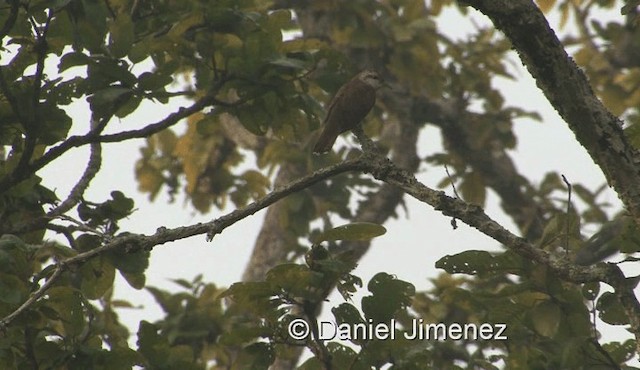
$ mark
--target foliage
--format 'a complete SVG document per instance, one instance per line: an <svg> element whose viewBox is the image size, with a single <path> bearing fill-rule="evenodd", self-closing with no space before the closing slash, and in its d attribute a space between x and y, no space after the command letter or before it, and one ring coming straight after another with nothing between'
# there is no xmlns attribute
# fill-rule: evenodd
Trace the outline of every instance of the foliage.
<svg viewBox="0 0 640 370"><path fill-rule="evenodd" d="M553 105L604 172L632 215L625 219L625 229L608 239L610 246L629 256L638 251L636 201L629 201L638 184L614 181L606 162L592 153L605 147L617 153L620 165L638 165L622 154L640 146L640 27L638 1L536 1L543 12L559 14L558 33L609 112L623 119L607 128L624 132L623 139L609 146L610 132L596 138L578 133L574 120L587 127L593 116L561 106L570 77L580 74L578 67L550 93L542 80L561 60L545 61L544 68L531 68L532 58L512 40L532 36L524 25L516 36L506 31L505 20L491 18L497 28L479 26L465 39L454 39L440 28L448 13L472 17L468 5L447 0L323 1L194 0L28 1L8 0L0 4L0 270L0 368L103 369L257 369L298 367L302 369L533 368L630 368L640 341L638 303L632 292L638 279L625 279L613 263L584 268L573 262L578 250L588 244L580 232L585 224L604 225L612 211L602 196L606 184L594 190L550 172L537 184L518 172L509 156L521 140L513 129L519 119L541 120L536 108L508 106L496 79L518 80L510 50L515 47ZM353 271L371 239L386 233L383 223L398 214L406 193L453 218L469 224L506 246L501 254L472 249L440 258L434 265L443 271L428 291L416 292L413 284L381 271L365 285ZM223 289L197 275L192 281L177 279L178 293L147 286L145 274L155 246L192 236L213 235L268 206L263 232L270 245L256 243L256 255L271 253L278 261L249 262L247 269L266 272ZM136 211L132 194L120 192L115 178L109 199L90 199L84 194L101 165L104 144L145 138L135 169L139 189L153 200L164 190L174 199L183 192L196 211L234 210L210 223L168 229L162 224L152 236L121 229L121 221ZM375 67L394 87L378 93L378 103L364 123L365 134L378 140L377 153L340 146L323 158L310 155L329 97L362 67ZM136 303L112 299L116 272L133 288L150 292L166 315L157 322L142 321L133 337L118 316ZM45 186L37 173L75 147L89 147L89 164L66 198ZM414 327L485 328L487 335L444 340L416 340L409 337ZM455 199L426 187L414 177L421 165L446 166L448 174L439 184L442 189L454 185ZM495 194L523 237L512 235L481 213L490 194ZM442 152L418 156L417 137L427 125L437 128L445 145ZM627 325L637 337L622 342L601 340L593 316L610 325ZM146 122L143 106L182 105L158 122ZM335 288L345 302L329 304L333 322L320 321L317 313ZM71 111L80 104L91 116L88 122L79 121ZM616 10L615 19L604 24L596 14ZM115 121L133 117L143 125L114 125ZM296 338L291 328L306 328L306 334ZM481 11L486 1L466 1ZM600 104L585 91L581 98ZM311 355L300 362L303 347ZM608 115L596 116L604 126ZM514 7L530 2L511 0ZM336 228L335 220L349 220Z"/></svg>

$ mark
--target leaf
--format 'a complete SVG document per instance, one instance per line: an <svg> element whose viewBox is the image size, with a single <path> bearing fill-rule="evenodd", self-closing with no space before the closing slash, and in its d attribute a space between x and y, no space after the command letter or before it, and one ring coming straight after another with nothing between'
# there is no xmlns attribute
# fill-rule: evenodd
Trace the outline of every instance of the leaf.
<svg viewBox="0 0 640 370"><path fill-rule="evenodd" d="M82 278L80 288L85 297L89 299L100 299L107 291L113 287L115 275L115 268L104 258L93 258L79 268L79 273Z"/></svg>
<svg viewBox="0 0 640 370"><path fill-rule="evenodd" d="M364 320L361 315L357 308L351 304L347 303L343 303L338 306L331 309L331 311L336 319L336 323L339 324L346 323L350 325L356 325L354 324L364 323Z"/></svg>
<svg viewBox="0 0 640 370"><path fill-rule="evenodd" d="M580 242L580 229L579 218L574 212L569 215L563 213L559 213L554 215L545 226L542 236L538 242L538 245L543 247L552 246L564 246L565 241L572 245Z"/></svg>
<svg viewBox="0 0 640 370"><path fill-rule="evenodd" d="M90 61L89 57L83 53L76 52L72 52L66 54L62 56L58 65L58 72L62 72L70 68L77 66L83 66L87 65Z"/></svg>
<svg viewBox="0 0 640 370"><path fill-rule="evenodd" d="M145 287L146 279L145 275L142 273L128 273L120 271L121 274L132 288L139 290Z"/></svg>
<svg viewBox="0 0 640 370"><path fill-rule="evenodd" d="M45 105L43 108L43 116L42 124L38 125L36 132L42 144L51 145L64 139L67 135L72 125L71 119L64 110L54 106Z"/></svg>
<svg viewBox="0 0 640 370"><path fill-rule="evenodd" d="M366 296L362 298L362 309L366 317L373 320L374 324L382 322L388 323L395 315L400 310L405 308L411 304L412 298L415 294L415 287L409 283L398 279L391 275L384 273L378 273L369 281L368 288L372 295Z"/></svg>
<svg viewBox="0 0 640 370"><path fill-rule="evenodd" d="M65 329L65 334L73 336L81 334L85 326L82 304L82 299L80 293L76 290L72 288L64 286L56 286L47 291L48 300L46 302L47 307L54 309L58 315Z"/></svg>
<svg viewBox="0 0 640 370"><path fill-rule="evenodd" d="M153 91L161 89L170 84L174 81L173 77L170 75L162 73L143 72L138 78L138 82L139 86L142 90L149 91Z"/></svg>
<svg viewBox="0 0 640 370"><path fill-rule="evenodd" d="M259 316L269 317L271 315L278 315L277 309L283 301L275 299L281 292L278 288L267 282L243 282L241 283L234 283L218 297L221 298L230 297L238 309L253 313Z"/></svg>
<svg viewBox="0 0 640 370"><path fill-rule="evenodd" d="M145 250L139 250L132 252L128 252L121 248L111 251L108 255L114 267L123 273L136 274L140 274L144 272L149 265L150 252Z"/></svg>
<svg viewBox="0 0 640 370"><path fill-rule="evenodd" d="M269 343L259 342L257 343L253 343L245 347L238 353L236 358L234 361L234 368L242 369L268 370L269 366L275 361L275 354L273 348Z"/></svg>
<svg viewBox="0 0 640 370"><path fill-rule="evenodd" d="M600 319L609 324L614 325L627 325L629 321L625 311L617 295L610 292L605 292L598 300L596 306Z"/></svg>
<svg viewBox="0 0 640 370"><path fill-rule="evenodd" d="M134 36L134 25L129 15L123 12L118 15L114 22L112 22L109 28L110 33L109 40L109 48L113 57L118 58L124 58L129 52L133 44Z"/></svg>
<svg viewBox="0 0 640 370"><path fill-rule="evenodd" d="M543 13L547 13L552 9L556 2L556 0L536 0L536 2Z"/></svg>
<svg viewBox="0 0 640 370"><path fill-rule="evenodd" d="M476 171L474 171L465 175L462 182L459 187L462 196L467 202L483 206L485 205L486 197L486 189L484 180L481 174Z"/></svg>
<svg viewBox="0 0 640 370"><path fill-rule="evenodd" d="M461 273L473 275L478 274L500 274L506 272L518 274L522 267L522 263L520 257L508 252L494 256L490 253L486 251L468 250L455 255L446 255L435 263L436 267L444 270L449 273Z"/></svg>
<svg viewBox="0 0 640 370"><path fill-rule="evenodd" d="M321 243L323 241L332 241L339 240L354 241L369 240L378 236L386 234L386 228L379 224L364 222L357 222L340 226L326 231L312 238L312 243L317 244Z"/></svg>
<svg viewBox="0 0 640 370"><path fill-rule="evenodd" d="M155 325L143 320L140 324L138 332L138 344L139 352L143 354L150 368L159 369L201 370L201 367L194 363L194 355L191 347L184 345L170 345L166 336L162 335L159 327Z"/></svg>
<svg viewBox="0 0 640 370"><path fill-rule="evenodd" d="M585 283L582 287L582 294L585 299L590 300L596 300L594 299L598 296L600 289L600 283L598 282L592 282L588 283Z"/></svg>
<svg viewBox="0 0 640 370"><path fill-rule="evenodd" d="M618 363L622 363L629 360L635 356L636 352L636 344L635 340L629 339L623 343L617 342L606 343L602 346L605 351L610 355L612 359Z"/></svg>
<svg viewBox="0 0 640 370"><path fill-rule="evenodd" d="M562 316L560 307L552 301L545 301L538 304L532 309L531 316L534 328L538 334L551 338L558 332L558 330Z"/></svg>
<svg viewBox="0 0 640 370"><path fill-rule="evenodd" d="M326 288L323 283L325 274L309 270L308 266L290 263L287 263L276 266L267 272L266 277L267 282L289 294L297 297L301 297L312 300L322 299L321 294Z"/></svg>
<svg viewBox="0 0 640 370"><path fill-rule="evenodd" d="M0 302L9 304L10 306L15 307L27 298L29 293L29 288L26 283L14 275L2 272L0 272Z"/></svg>

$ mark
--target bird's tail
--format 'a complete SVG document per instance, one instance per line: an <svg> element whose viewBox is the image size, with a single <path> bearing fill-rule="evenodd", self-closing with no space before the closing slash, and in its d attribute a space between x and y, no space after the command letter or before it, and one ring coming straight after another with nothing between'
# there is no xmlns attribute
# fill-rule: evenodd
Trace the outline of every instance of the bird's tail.
<svg viewBox="0 0 640 370"><path fill-rule="evenodd" d="M333 135L332 133L325 129L321 134L313 149L313 153L319 154L329 152L337 139L337 135Z"/></svg>

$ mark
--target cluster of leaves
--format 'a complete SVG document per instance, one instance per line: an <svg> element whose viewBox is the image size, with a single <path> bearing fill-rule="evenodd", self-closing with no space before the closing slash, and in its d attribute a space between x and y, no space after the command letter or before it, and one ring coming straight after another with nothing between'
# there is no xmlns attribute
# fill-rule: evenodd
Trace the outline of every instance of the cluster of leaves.
<svg viewBox="0 0 640 370"><path fill-rule="evenodd" d="M2 339L0 363L3 368L21 368L27 366L92 368L98 366L115 369L125 368L141 363L140 357L127 345L129 332L118 320L113 308L127 304L111 300L115 274L118 270L132 286L141 289L145 284L144 272L148 265L149 253L134 246L129 250L116 250L101 254L75 269L67 270L49 262L71 259L82 253L93 251L103 245L102 230L115 232L119 220L129 215L133 206L132 200L117 192L113 192L111 199L101 203L82 203L79 207L80 218L87 223L83 232L76 236L67 233L71 246L66 246L53 242L41 244L28 244L17 236L6 234L0 238L0 262L2 266L0 315L5 318L28 300L33 291L55 275L60 274L59 278L37 305L21 315L6 329ZM103 349L104 344L109 345L110 350Z"/></svg>
<svg viewBox="0 0 640 370"><path fill-rule="evenodd" d="M581 287L566 283L552 274L544 267L532 264L512 252L506 252L496 255L483 251L470 250L453 256L444 256L435 265L449 273L473 275L474 279L452 279L445 275L434 281L433 297L424 293L416 300L415 305L422 316L437 321L506 323L508 343L497 341L491 344L498 347L507 346L509 355L498 355L509 367L523 366L523 359L527 358L526 367L557 368L575 368L583 366L598 366L604 364L624 364L635 355L635 344L633 340L606 343L606 352L593 337L593 326L591 322L591 312L585 305L584 300L594 302L599 293L599 283L591 284ZM619 325L627 318L615 296L606 293L597 300L597 308L600 319L610 324ZM463 359L471 363L477 360L473 357ZM563 346L558 346L556 341L562 341Z"/></svg>

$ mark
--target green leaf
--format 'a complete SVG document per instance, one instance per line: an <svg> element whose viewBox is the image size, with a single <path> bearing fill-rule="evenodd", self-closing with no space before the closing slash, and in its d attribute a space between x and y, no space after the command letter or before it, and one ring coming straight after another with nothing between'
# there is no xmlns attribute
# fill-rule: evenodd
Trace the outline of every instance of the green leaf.
<svg viewBox="0 0 640 370"><path fill-rule="evenodd" d="M578 216L574 213L568 216L564 213L558 213L552 217L550 221L546 224L541 238L537 244L543 247L550 246L560 246L564 245L565 241L569 241L570 246L580 242L580 221Z"/></svg>
<svg viewBox="0 0 640 370"><path fill-rule="evenodd" d="M359 357L358 353L348 346L334 342L328 342L327 347L331 356L331 362L333 367L337 369L362 370L367 370L373 368L373 366L368 366L362 363L362 358L358 362ZM316 357L312 357L303 363L297 370L322 370L326 368L322 362Z"/></svg>
<svg viewBox="0 0 640 370"><path fill-rule="evenodd" d="M353 325L360 323L364 323L364 320L361 315L357 308L351 304L347 303L343 303L338 306L330 309L334 316L337 324L347 323Z"/></svg>
<svg viewBox="0 0 640 370"><path fill-rule="evenodd" d="M165 370L173 369L196 370L202 370L202 367L196 363L193 351L191 347L184 345L170 345L166 336L161 335L159 327L143 320L140 324L138 332L138 342L139 352L143 354L151 368Z"/></svg>
<svg viewBox="0 0 640 370"><path fill-rule="evenodd" d="M412 298L415 294L415 287L410 283L397 279L393 276L385 273L378 273L369 281L368 288L372 295L366 296L362 298L362 309L366 317L372 319L374 323L389 322L399 310L405 308L411 304Z"/></svg>
<svg viewBox="0 0 640 370"><path fill-rule="evenodd" d="M582 287L582 294L585 299L590 300L596 300L594 299L598 296L600 289L600 283L598 282L592 282L588 283L585 283Z"/></svg>
<svg viewBox="0 0 640 370"><path fill-rule="evenodd" d="M80 335L83 331L86 323L84 319L82 303L82 298L78 291L72 288L64 286L56 286L58 287L53 287L47 291L48 298L46 302L47 307L54 309L61 321L65 330L66 334L71 336Z"/></svg>
<svg viewBox="0 0 640 370"><path fill-rule="evenodd" d="M289 263L276 266L267 272L266 277L267 282L281 289L288 294L313 300L325 298L319 295L325 288L323 282L324 274L310 270L307 266L303 265Z"/></svg>
<svg viewBox="0 0 640 370"><path fill-rule="evenodd" d="M485 204L486 196L486 189L485 185L484 180L479 172L475 171L465 175L462 182L459 187L461 193L464 200L468 202L482 206L486 205Z"/></svg>
<svg viewBox="0 0 640 370"><path fill-rule="evenodd" d="M520 257L510 252L506 252L495 256L486 251L468 250L455 255L446 255L435 263L436 267L442 269L451 274L457 273L461 273L473 275L478 274L489 274L491 275L505 273L505 272L519 274L522 267L522 262Z"/></svg>
<svg viewBox="0 0 640 370"><path fill-rule="evenodd" d="M88 56L83 53L79 52L72 52L66 54L61 57L58 67L59 72L62 72L70 68L77 66L84 66L88 64L91 60Z"/></svg>
<svg viewBox="0 0 640 370"><path fill-rule="evenodd" d="M33 267L29 257L29 247L23 240L16 236L9 234L5 234L0 237L0 270L4 273L11 274L26 280L33 272Z"/></svg>
<svg viewBox="0 0 640 370"><path fill-rule="evenodd" d="M173 82L173 77L170 75L154 72L143 72L138 78L138 84L141 89L147 91L154 91L162 89Z"/></svg>
<svg viewBox="0 0 640 370"><path fill-rule="evenodd" d="M241 350L234 362L234 368L243 369L267 370L274 361L275 359L275 354L274 349L269 343L259 342L248 345Z"/></svg>
<svg viewBox="0 0 640 370"><path fill-rule="evenodd" d="M600 319L609 324L614 325L627 325L629 321L625 311L617 295L610 292L605 292L598 300L596 306Z"/></svg>
<svg viewBox="0 0 640 370"><path fill-rule="evenodd" d="M132 288L139 290L145 287L146 279L144 273L128 273L121 271L120 272L121 274Z"/></svg>
<svg viewBox="0 0 640 370"><path fill-rule="evenodd" d="M51 145L63 140L67 136L72 124L71 118L66 113L64 110L54 106L44 105L42 113L43 115L41 124L37 126L36 132L40 140L41 144Z"/></svg>
<svg viewBox="0 0 640 370"><path fill-rule="evenodd" d="M281 57L270 61L269 63L276 66L282 67L299 70L304 70L308 67L307 66L304 62L298 59L291 58L285 57Z"/></svg>
<svg viewBox="0 0 640 370"><path fill-rule="evenodd" d="M635 356L636 352L636 343L634 339L629 339L623 343L617 342L606 343L602 346L607 353L618 363L622 363L629 360Z"/></svg>
<svg viewBox="0 0 640 370"><path fill-rule="evenodd" d="M115 275L115 268L104 258L93 258L79 268L79 273L82 277L80 289L87 299L100 299L107 291L113 287Z"/></svg>
<svg viewBox="0 0 640 370"><path fill-rule="evenodd" d="M369 240L386 233L386 228L379 224L364 222L357 222L344 225L325 231L318 235L312 238L312 243L317 244L321 243L323 241L332 241L339 240L354 241Z"/></svg>
<svg viewBox="0 0 640 370"><path fill-rule="evenodd" d="M545 301L536 305L531 312L531 317L533 324L533 326L537 333L549 338L554 337L558 330L562 317L562 313L560 307L552 301Z"/></svg>
<svg viewBox="0 0 640 370"><path fill-rule="evenodd" d="M109 43L109 48L113 57L118 58L122 58L126 56L131 49L134 38L134 26L131 19L127 13L121 12L117 17L114 22L112 22L109 28L110 32Z"/></svg>
<svg viewBox="0 0 640 370"><path fill-rule="evenodd" d="M273 317L277 318L281 315L276 309L282 304L282 300L276 298L282 291L268 282L243 282L231 284L231 287L221 294L219 298L230 297L238 309L253 313L259 316L268 317Z"/></svg>
<svg viewBox="0 0 640 370"><path fill-rule="evenodd" d="M4 273L0 273L0 302L9 304L10 306L14 307L25 300L29 294L29 288L25 281L20 280L17 276ZM3 314L6 314L3 305L0 305L3 309L2 310Z"/></svg>

